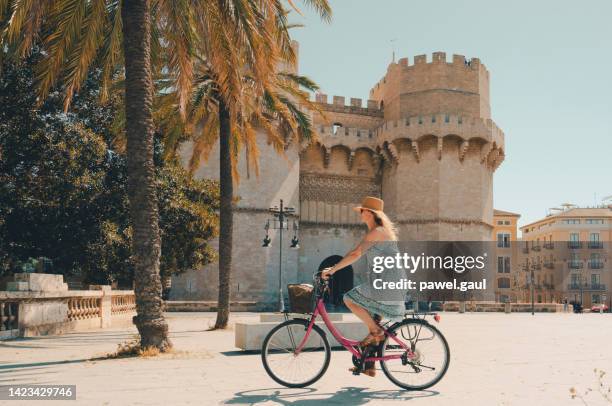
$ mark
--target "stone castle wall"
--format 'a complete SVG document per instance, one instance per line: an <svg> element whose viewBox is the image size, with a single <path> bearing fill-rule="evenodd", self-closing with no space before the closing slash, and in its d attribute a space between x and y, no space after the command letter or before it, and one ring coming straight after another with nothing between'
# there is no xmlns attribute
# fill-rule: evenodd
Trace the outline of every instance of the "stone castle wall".
<svg viewBox="0 0 612 406"><path fill-rule="evenodd" d="M390 64L384 77L371 89L369 100L336 96L317 94L315 100L321 112L311 112L313 125L319 136L311 142L293 146L287 154L287 160L278 156L271 147L261 143L261 173L259 178L243 179L238 188L239 199L235 216L232 300L252 300L274 303L278 294L278 245L274 234L271 248L262 248L263 226L268 217L267 208L274 205L282 198L295 208L300 220L300 250L284 249L283 283L310 282L313 274L324 261L343 256L360 241L366 231L353 209L367 195L384 198L386 211L398 227L401 240L490 240L493 212L493 174L505 157L504 134L491 119L489 99L489 71L476 57L468 61L463 56L455 55L447 63L445 53L437 52L428 61L425 55L416 56L411 65L406 57ZM176 299L216 300L217 271L212 264L204 269L174 279L171 296ZM218 178L218 159L213 159L198 170L197 176ZM366 264L361 260L353 266L353 278L343 289L359 283ZM287 248L292 235L291 230L285 234L283 244ZM246 173L243 161L240 173Z"/></svg>

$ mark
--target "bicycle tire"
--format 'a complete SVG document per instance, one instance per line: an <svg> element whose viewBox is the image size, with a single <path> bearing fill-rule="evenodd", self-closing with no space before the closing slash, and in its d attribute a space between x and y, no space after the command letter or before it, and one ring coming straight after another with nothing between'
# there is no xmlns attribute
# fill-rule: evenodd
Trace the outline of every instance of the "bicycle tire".
<svg viewBox="0 0 612 406"><path fill-rule="evenodd" d="M389 330L390 333L394 333L403 327L409 325L420 324L432 330L440 338L444 348L446 356L443 370L435 379L422 385L409 385L402 382L398 381L388 369L386 363L387 361L382 360L379 362L382 370L389 380L401 388L408 390L423 390L431 387L438 383L443 378L447 371L450 364L450 349L447 341L443 334L434 326L425 321L419 320L406 319L398 324L393 326ZM388 335L378 350L378 356L383 357L383 350L386 346L389 339Z"/></svg>
<svg viewBox="0 0 612 406"><path fill-rule="evenodd" d="M266 336L262 345L261 355L264 368L269 376L276 382L286 387L293 388L300 388L308 386L319 380L325 373L330 365L331 355L331 348L325 333L320 327L315 324L310 334L317 333L321 338L324 346L325 356L324 364L320 371L312 378L303 383L296 383L288 382L275 375L268 364L266 356L269 343L270 340L278 330L290 325L299 325L307 328L309 321L302 319L292 319L275 326Z"/></svg>

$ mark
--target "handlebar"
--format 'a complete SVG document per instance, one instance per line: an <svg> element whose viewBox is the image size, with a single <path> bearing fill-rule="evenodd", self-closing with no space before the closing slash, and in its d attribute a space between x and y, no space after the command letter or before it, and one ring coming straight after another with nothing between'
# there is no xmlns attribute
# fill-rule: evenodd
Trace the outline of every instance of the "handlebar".
<svg viewBox="0 0 612 406"><path fill-rule="evenodd" d="M316 292L321 294L329 289L329 278L324 280L321 276L322 272L318 271L313 274L313 284L315 288Z"/></svg>

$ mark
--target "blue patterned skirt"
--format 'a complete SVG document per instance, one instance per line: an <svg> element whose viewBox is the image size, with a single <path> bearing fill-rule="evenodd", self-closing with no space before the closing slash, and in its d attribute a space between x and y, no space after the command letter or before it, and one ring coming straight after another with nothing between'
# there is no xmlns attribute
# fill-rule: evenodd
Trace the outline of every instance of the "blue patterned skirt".
<svg viewBox="0 0 612 406"><path fill-rule="evenodd" d="M389 319L393 321L398 321L403 319L406 313L404 301L393 301L383 302L372 299L363 293L360 288L366 284L357 286L344 294L344 297L364 308L372 315L376 314L380 315L383 319Z"/></svg>

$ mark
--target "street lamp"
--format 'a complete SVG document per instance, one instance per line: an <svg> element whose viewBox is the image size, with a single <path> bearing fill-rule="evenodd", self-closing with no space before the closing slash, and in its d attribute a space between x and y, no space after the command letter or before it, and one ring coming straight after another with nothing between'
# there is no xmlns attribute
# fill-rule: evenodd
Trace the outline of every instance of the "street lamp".
<svg viewBox="0 0 612 406"><path fill-rule="evenodd" d="M297 236L297 232L299 228L298 225L294 219L293 223L293 227L294 233L293 239L292 237L290 248L295 249L299 249L299 240Z"/></svg>
<svg viewBox="0 0 612 406"><path fill-rule="evenodd" d="M528 284L530 288L531 298L531 312L533 316L535 312L535 300L534 302L535 297L534 270L536 265L534 260L532 264L530 264L529 258L526 258L526 262L523 266L523 270L527 272L529 272L529 282Z"/></svg>
<svg viewBox="0 0 612 406"><path fill-rule="evenodd" d="M269 212L273 214L274 217L272 226L268 219L265 226L266 235L263 241L263 247L268 247L271 242L269 235L269 230L270 228L279 230L279 274L278 278L279 300L279 311L284 311L282 281L282 249L283 229L289 229L288 222L286 222L287 217L294 215L295 209L291 207L285 207L281 198L280 203L280 207L276 206L269 208ZM298 227L295 221L293 223L294 237L292 238L290 247L295 249L299 248L299 241L297 237L297 233Z"/></svg>

